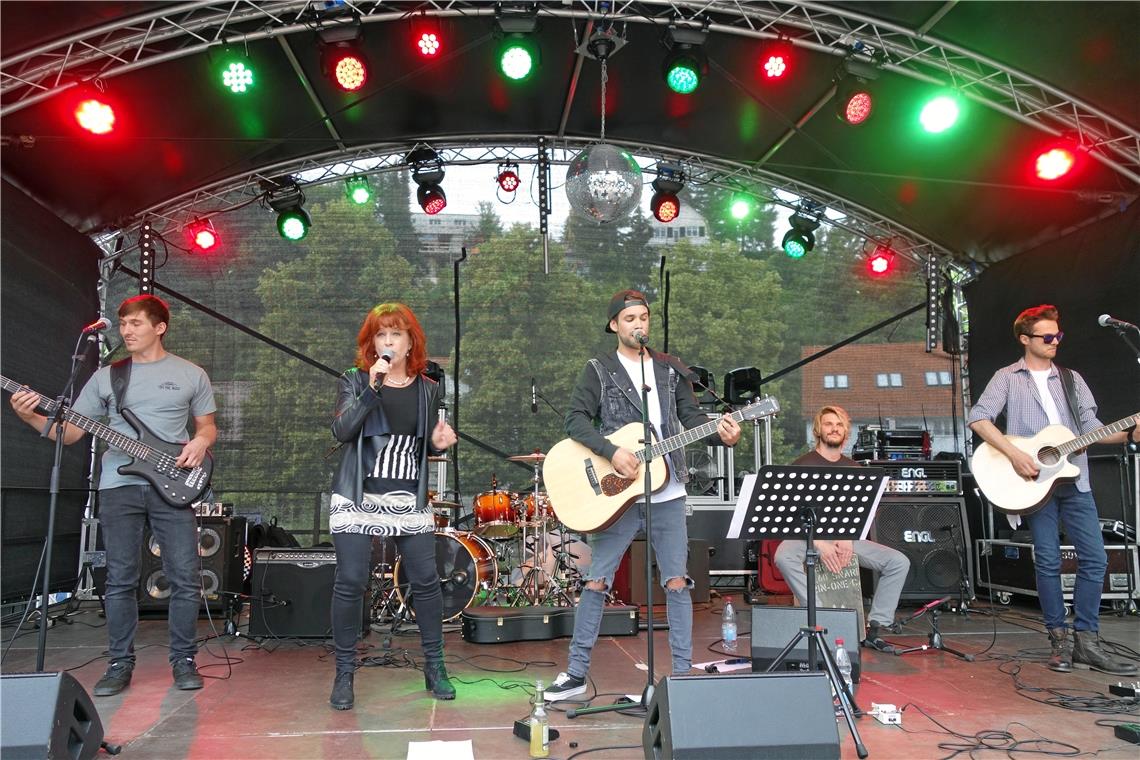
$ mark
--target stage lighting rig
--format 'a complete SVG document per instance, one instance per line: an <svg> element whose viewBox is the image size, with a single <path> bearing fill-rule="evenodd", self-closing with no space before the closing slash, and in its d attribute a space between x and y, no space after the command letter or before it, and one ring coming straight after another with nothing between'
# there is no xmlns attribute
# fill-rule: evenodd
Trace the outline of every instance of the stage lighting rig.
<svg viewBox="0 0 1140 760"><path fill-rule="evenodd" d="M417 185L417 202L426 214L433 215L440 213L447 205L446 196L440 184L445 174L442 161L435 150L426 146L415 148L407 154L405 161L412 171L412 179Z"/></svg>
<svg viewBox="0 0 1140 760"><path fill-rule="evenodd" d="M321 44L321 62L322 70L338 88L346 92L355 92L360 90L368 79L368 64L362 49L363 39L359 22L354 22L324 27L318 30L318 38Z"/></svg>
<svg viewBox="0 0 1140 760"><path fill-rule="evenodd" d="M499 6L495 18L495 36L502 39L496 52L500 70L504 76L513 81L523 81L529 78L540 62L539 50L534 40L534 34L537 28L537 13L530 9L518 9Z"/></svg>
<svg viewBox="0 0 1140 760"><path fill-rule="evenodd" d="M835 100L837 117L846 124L857 126L866 122L872 115L874 104L874 94L868 83L878 78L879 70L873 63L852 58L847 58L836 71L836 91Z"/></svg>
<svg viewBox="0 0 1140 760"><path fill-rule="evenodd" d="M678 194L684 188L685 176L680 168L663 164L657 164L657 178L652 182L652 186L655 191L650 202L650 208L655 218L661 223L670 223L680 215L681 205Z"/></svg>
<svg viewBox="0 0 1140 760"><path fill-rule="evenodd" d="M496 181L500 189L505 192L513 194L517 190L521 183L518 164L511 162L503 162L498 164Z"/></svg>
<svg viewBox="0 0 1140 760"><path fill-rule="evenodd" d="M791 229L784 235L781 245L784 251L789 257L798 259L802 257L813 249L815 245L814 231L821 225L819 219L804 215L799 210L790 217L789 222Z"/></svg>
<svg viewBox="0 0 1140 760"><path fill-rule="evenodd" d="M373 192L369 181L366 176L350 177L345 179L345 188L346 196L353 204L360 205L366 205L372 200Z"/></svg>
<svg viewBox="0 0 1140 760"><path fill-rule="evenodd" d="M312 224L312 220L309 214L304 208L305 197L299 185L290 176L276 179L262 181L262 187L265 193L265 202L272 210L277 212L277 229L282 238L293 241L301 240L306 236Z"/></svg>
<svg viewBox="0 0 1140 760"><path fill-rule="evenodd" d="M708 60L703 48L709 33L704 30L668 26L665 31L662 42L668 51L663 63L663 75L667 84L674 92L687 95L695 91L708 71Z"/></svg>

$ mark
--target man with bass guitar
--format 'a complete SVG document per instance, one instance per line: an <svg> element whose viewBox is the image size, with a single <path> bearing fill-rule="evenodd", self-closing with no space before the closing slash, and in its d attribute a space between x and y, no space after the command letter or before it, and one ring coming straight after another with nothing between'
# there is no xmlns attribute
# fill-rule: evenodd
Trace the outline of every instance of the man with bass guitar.
<svg viewBox="0 0 1140 760"><path fill-rule="evenodd" d="M99 515L107 557L106 611L110 664L93 689L94 696L112 696L129 686L135 665L133 642L138 622L137 590L141 568L141 546L147 522L160 548L164 571L171 584L168 621L170 646L169 655L175 687L185 690L198 689L204 685L195 665L197 620L201 598L200 564L195 514L193 509L172 507L151 482L137 475L120 473L119 467L132 465L132 455L112 446L103 455L99 489ZM174 462L177 467L196 468L203 463L216 439L215 402L209 378L202 368L165 350L162 344L170 322L169 308L163 300L150 294L126 299L118 308L119 330L130 359L115 365L125 383L114 383L111 364L98 370L85 385L71 410L86 417L107 417L109 427L129 438L140 437L120 411L117 401L164 441L186 441ZM36 409L45 399L29 389L14 392L10 402L17 415L31 427L54 440L57 428ZM65 443L72 444L84 437L85 429L67 421L63 434ZM186 426L191 416L194 421L194 435L191 439Z"/></svg>
<svg viewBox="0 0 1140 760"><path fill-rule="evenodd" d="M1075 483L1065 482L1055 486L1046 500L1032 512L1025 510L1033 539L1037 590L1051 646L1048 668L1060 672L1071 672L1073 661L1106 673L1128 675L1138 672L1136 666L1110 656L1101 646L1099 638L1099 611L1107 558L1089 478L1087 456L1081 450L1069 459L1079 472ZM1062 425L1079 436L1102 427L1096 416L1097 406L1082 376L1053 363L1062 336L1057 308L1047 304L1025 309L1014 322L1014 335L1023 348L1023 358L997 371L968 415L969 427L1008 461L1013 470L1026 484L1036 480L1045 468L1054 466L1029 454L1020 437L1033 437L1049 425ZM1073 597L1073 636L1070 642L1060 575L1061 561L1059 530L1061 523L1076 550L1078 567ZM1125 430L1128 419L1088 436L1104 444L1140 440L1140 432L1134 424ZM974 458L974 471L988 498L1000 508L1009 503L1007 494L987 492L979 466L985 462L978 452ZM993 423L1004 411L1006 418L1005 435Z"/></svg>
<svg viewBox="0 0 1140 760"><path fill-rule="evenodd" d="M616 445L605 437L622 427L642 420L641 399L642 365L648 392L649 416L658 441L709 422L696 401L686 368L677 358L648 349L650 314L646 297L637 290L622 290L610 300L605 331L617 334L617 350L603 353L587 362L572 394L565 425L569 437L610 462L619 476L632 480L640 478L640 461L632 450ZM687 574L687 533L684 484L688 478L683 449L666 455L669 475L666 484L652 495L652 542L666 596L673 675L685 675L691 670L692 620L691 580ZM645 522L645 502L642 498L609 524L588 537L593 558L578 602L567 670L558 676L544 694L548 701L565 700L583 694L592 651L600 629L606 591L610 586L621 558ZM734 446L741 436L741 427L727 413L717 422L716 433L725 445Z"/></svg>

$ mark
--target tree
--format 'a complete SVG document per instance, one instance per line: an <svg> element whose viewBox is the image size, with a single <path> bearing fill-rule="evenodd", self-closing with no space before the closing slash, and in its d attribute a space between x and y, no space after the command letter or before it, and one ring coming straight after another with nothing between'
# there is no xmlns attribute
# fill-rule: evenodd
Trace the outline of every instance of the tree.
<svg viewBox="0 0 1140 760"><path fill-rule="evenodd" d="M579 273L602 285L612 292L625 288L634 288L650 294L656 293L655 269L658 253L648 244L652 236L652 228L646 218L637 210L628 219L605 225L599 225L574 213L569 215L564 226L562 241L566 251L566 257Z"/></svg>
<svg viewBox="0 0 1140 760"><path fill-rule="evenodd" d="M710 239L734 243L738 251L751 258L761 258L777 249L773 242L777 216L775 207L771 204L759 204L754 196L747 196L752 203L752 212L746 219L739 221L732 218L729 209L736 194L723 188L697 185L686 187L681 196L682 203L689 203L705 218Z"/></svg>
<svg viewBox="0 0 1140 760"><path fill-rule="evenodd" d="M415 266L417 273L422 274L431 271L431 264L422 256L421 241L411 218L411 193L408 176L405 170L383 172L376 175L374 184L377 203L377 210L380 220L395 242L395 253Z"/></svg>

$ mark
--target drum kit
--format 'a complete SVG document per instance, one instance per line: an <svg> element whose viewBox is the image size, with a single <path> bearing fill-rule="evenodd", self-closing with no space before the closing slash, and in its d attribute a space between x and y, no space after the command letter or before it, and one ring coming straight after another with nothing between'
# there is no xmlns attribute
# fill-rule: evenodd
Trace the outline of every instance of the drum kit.
<svg viewBox="0 0 1140 760"><path fill-rule="evenodd" d="M472 605L514 606L546 605L573 606L583 572L590 560L589 547L576 535L569 533L556 517L546 493L540 488L542 463L546 455L538 451L506 458L510 461L526 464L533 468L532 487L521 493L502 487L493 474L490 490L476 494L472 502L472 530L458 530L460 503L438 499L436 492L428 491L436 523L436 557L443 597L443 621L457 622L463 610ZM393 630L403 619L413 619L408 583L392 538L374 541L371 607L372 623L392 622Z"/></svg>

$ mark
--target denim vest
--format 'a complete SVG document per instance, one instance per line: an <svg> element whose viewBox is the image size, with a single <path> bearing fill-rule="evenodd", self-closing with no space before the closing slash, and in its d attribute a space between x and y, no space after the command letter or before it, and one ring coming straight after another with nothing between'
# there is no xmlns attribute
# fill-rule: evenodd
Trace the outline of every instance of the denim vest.
<svg viewBox="0 0 1140 760"><path fill-rule="evenodd" d="M616 358L607 356L603 359L595 358L588 360L597 373L600 383L599 430L605 437L631 422L641 423L642 418L640 389L631 381L628 373ZM681 433L682 429L677 410L676 393L680 377L673 367L654 358L652 364L656 382L656 392L662 399L662 432L665 438ZM666 455L671 476L683 484L689 480L683 446ZM667 395L661 391L667 388Z"/></svg>

